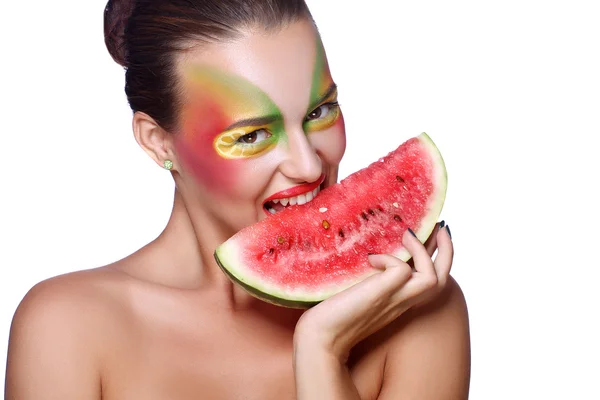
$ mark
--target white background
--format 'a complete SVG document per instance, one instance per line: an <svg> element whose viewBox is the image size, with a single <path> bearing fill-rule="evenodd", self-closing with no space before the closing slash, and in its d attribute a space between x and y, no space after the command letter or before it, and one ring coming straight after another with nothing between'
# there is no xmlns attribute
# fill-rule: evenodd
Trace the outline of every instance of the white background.
<svg viewBox="0 0 600 400"><path fill-rule="evenodd" d="M470 312L472 339L472 399L600 399L597 381L600 368L599 321L598 194L600 115L600 13L595 1L387 1L310 0L309 4L320 28L346 117L348 146L341 173L343 177L383 155L411 136L427 131L444 154L449 175L447 200L442 216L452 228L456 250L453 274L465 292ZM169 216L173 187L169 174L154 165L135 143L130 128L131 115L123 93L123 70L111 60L103 44L103 0L40 1L7 2L1 10L0 273L0 372L3 376L10 320L19 301L34 283L57 274L103 265L131 253L158 235Z"/></svg>

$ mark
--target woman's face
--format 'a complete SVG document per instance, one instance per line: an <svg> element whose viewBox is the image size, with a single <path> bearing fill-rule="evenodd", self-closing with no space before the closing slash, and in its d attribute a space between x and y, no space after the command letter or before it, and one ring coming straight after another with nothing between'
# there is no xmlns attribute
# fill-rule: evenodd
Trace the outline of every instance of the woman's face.
<svg viewBox="0 0 600 400"><path fill-rule="evenodd" d="M188 208L207 211L222 224L228 235L292 204L310 201L318 190L336 182L338 166L345 149L345 136L343 116L337 104L337 89L331 77L322 45L313 25L308 21L298 21L274 33L257 31L231 42L222 42L188 52L180 59L178 72L183 94L179 131L173 136L180 173L178 185L184 196Z"/></svg>

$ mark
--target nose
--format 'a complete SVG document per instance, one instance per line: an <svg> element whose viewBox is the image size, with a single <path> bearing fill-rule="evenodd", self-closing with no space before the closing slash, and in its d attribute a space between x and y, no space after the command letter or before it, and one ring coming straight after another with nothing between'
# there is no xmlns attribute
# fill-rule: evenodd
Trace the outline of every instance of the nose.
<svg viewBox="0 0 600 400"><path fill-rule="evenodd" d="M308 136L303 129L293 131L287 131L288 147L286 154L286 158L282 161L279 168L284 175L293 180L299 182L313 182L319 179L322 173L322 161L313 145L311 144Z"/></svg>

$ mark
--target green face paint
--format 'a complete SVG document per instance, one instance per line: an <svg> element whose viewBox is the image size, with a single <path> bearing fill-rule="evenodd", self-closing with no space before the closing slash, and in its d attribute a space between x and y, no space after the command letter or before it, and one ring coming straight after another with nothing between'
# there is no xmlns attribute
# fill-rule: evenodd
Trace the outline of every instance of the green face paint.
<svg viewBox="0 0 600 400"><path fill-rule="evenodd" d="M225 159L243 159L264 154L282 140L287 140L282 113L278 107L264 91L242 77L211 67L203 66L194 66L187 71L185 84L188 101L182 111L182 141L192 145L199 157L202 152L205 158L209 141L213 152ZM331 76L321 39L317 37L315 58L307 116L302 126L306 133L324 130L334 125L341 120L341 112L337 103L337 91Z"/></svg>
<svg viewBox="0 0 600 400"><path fill-rule="evenodd" d="M265 93L243 78L212 68L196 66L188 70L184 78L185 99L180 116L180 131L176 138L175 144L180 159L197 180L216 192L230 193L240 185L239 179L244 176L242 172L246 167L246 162L249 158L263 154L271 149L281 140L286 140L283 124L283 117L279 109Z"/></svg>
<svg viewBox="0 0 600 400"><path fill-rule="evenodd" d="M324 51L312 25L306 21L298 21L276 35L252 34L227 44L211 47L210 52L192 51L178 65L179 108L177 118L177 131L172 140L183 179L196 181L198 195L214 213L223 213L224 219L234 221L234 212L248 222L250 213L261 213L260 202L278 188L284 188L292 181L314 181L320 159L321 173L326 173L332 182L345 148L343 118L335 105L335 92L327 89L333 86ZM320 130L308 137L304 133ZM195 185L190 184L191 191L196 191ZM336 123L329 128L325 128L337 119ZM314 157L307 156L314 149Z"/></svg>
<svg viewBox="0 0 600 400"><path fill-rule="evenodd" d="M183 122L183 136L190 140L199 136L212 139L213 149L223 158L232 159L251 157L262 153L272 147L284 137L283 118L280 110L264 92L243 78L208 67L195 67L189 71L187 85L191 102L187 104L182 114Z"/></svg>
<svg viewBox="0 0 600 400"><path fill-rule="evenodd" d="M313 73L309 104L309 108L307 111L307 118L303 125L305 133L323 130L333 126L339 119L341 115L340 109L337 103L337 90L330 73L325 53L323 44L319 36L317 37L316 50L316 58Z"/></svg>

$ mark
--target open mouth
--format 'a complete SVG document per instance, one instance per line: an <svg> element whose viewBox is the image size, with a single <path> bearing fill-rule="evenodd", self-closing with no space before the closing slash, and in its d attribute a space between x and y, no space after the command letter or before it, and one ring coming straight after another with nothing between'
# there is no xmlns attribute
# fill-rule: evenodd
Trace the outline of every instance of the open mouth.
<svg viewBox="0 0 600 400"><path fill-rule="evenodd" d="M315 198L324 186L325 176L312 184L303 185L292 189L280 192L272 196L265 202L263 206L266 212L270 214L274 214L281 211L290 206L306 204ZM302 192L298 194L294 192Z"/></svg>

